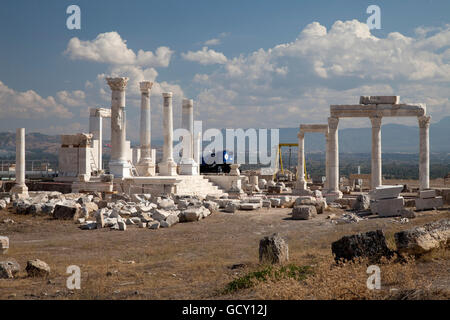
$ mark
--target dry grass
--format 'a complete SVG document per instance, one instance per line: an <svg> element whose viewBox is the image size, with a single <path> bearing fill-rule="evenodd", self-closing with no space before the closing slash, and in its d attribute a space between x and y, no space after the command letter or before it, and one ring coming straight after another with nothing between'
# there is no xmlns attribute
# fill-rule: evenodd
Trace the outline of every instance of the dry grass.
<svg viewBox="0 0 450 320"><path fill-rule="evenodd" d="M448 294L449 250L441 250L406 264L386 263L381 265L382 291L369 291L366 287L367 275L365 262L336 266L332 259L330 243L345 235L377 229L385 230L390 246L395 246L393 239L394 232L450 216L450 210L424 212L406 225L394 222L390 219L372 219L355 224L333 225L326 218L327 214L319 215L315 220L301 221L288 220L290 209L264 209L256 212L239 212L235 214L217 213L200 222L179 224L171 228L154 231L130 227L126 232L103 230L81 231L71 222L50 220L45 217L17 216L4 211L0 212L0 221L6 218L13 218L17 223L12 225L0 224L0 234L10 236L11 247L6 257L16 259L24 268L28 259L38 258L45 261L53 268L49 279L38 279L28 278L23 270L15 280L0 280L0 299L177 299L365 299L404 298L424 297L441 298ZM258 265L258 245L261 237L278 231L289 242L290 262L296 266L295 270L313 270L297 278L287 269L281 273L277 267L263 277L253 274L265 267ZM70 291L66 287L66 268L70 265L79 265L82 271L81 290ZM253 273L249 288L223 292L228 284ZM233 269L229 267L235 264L242 264L241 268ZM127 264L131 259L136 263Z"/></svg>

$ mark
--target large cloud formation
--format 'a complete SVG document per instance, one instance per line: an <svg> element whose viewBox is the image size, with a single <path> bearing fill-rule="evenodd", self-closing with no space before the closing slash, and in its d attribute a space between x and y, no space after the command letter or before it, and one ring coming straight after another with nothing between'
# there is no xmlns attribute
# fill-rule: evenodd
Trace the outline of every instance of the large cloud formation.
<svg viewBox="0 0 450 320"><path fill-rule="evenodd" d="M401 95L404 102L423 102L428 104L429 112L437 119L447 113L450 107L448 88L450 77L450 27L430 31L423 28L417 28L417 37L407 37L397 32L389 33L386 38L378 38L372 35L367 25L356 20L350 21L336 21L329 30L318 22L309 23L294 41L277 45L268 49L262 49L227 60L224 66L209 74L196 74L192 80L204 88L199 92L197 105L200 109L198 115L209 114L209 126L274 127L298 126L301 122L325 122L329 113L329 104L358 103L358 95ZM416 119L409 119L405 123L417 123ZM387 121L398 121L400 119L384 119ZM352 124L364 123L363 119Z"/></svg>

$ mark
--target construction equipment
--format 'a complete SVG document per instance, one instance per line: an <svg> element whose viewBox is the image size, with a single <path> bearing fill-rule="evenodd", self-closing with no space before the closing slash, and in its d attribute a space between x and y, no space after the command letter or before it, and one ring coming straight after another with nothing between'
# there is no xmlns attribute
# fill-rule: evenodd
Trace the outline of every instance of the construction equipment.
<svg viewBox="0 0 450 320"><path fill-rule="evenodd" d="M291 167L291 163L292 149L293 147L297 147L298 149L298 143L280 143L278 146L277 156L279 165L279 171L283 174L284 174L284 170L283 166L282 155L281 151L282 147L289 147L288 169L289 168ZM307 176L306 167L306 163L307 162L303 161L304 165L304 168L303 168L305 175L305 177L309 177ZM296 175L296 178L298 178L298 172Z"/></svg>

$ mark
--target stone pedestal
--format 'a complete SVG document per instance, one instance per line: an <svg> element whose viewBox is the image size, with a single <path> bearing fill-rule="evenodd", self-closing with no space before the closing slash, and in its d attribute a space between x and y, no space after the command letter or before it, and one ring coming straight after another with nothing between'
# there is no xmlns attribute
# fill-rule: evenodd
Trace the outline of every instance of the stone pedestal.
<svg viewBox="0 0 450 320"><path fill-rule="evenodd" d="M125 90L128 82L128 78L120 77L118 78L107 78L106 80L112 91L111 102L111 159L109 165L110 171L114 176L116 178L122 178L131 177L131 165L128 161L128 158L126 144L126 124L125 101Z"/></svg>
<svg viewBox="0 0 450 320"><path fill-rule="evenodd" d="M402 211L404 208L404 198L400 196L399 197L388 199L382 199L370 202L370 208L373 214L376 214L382 217L398 216L401 215Z"/></svg>
<svg viewBox="0 0 450 320"><path fill-rule="evenodd" d="M372 125L372 144L371 167L371 188L374 189L377 187L382 185L382 168L381 145L381 125L382 117L372 117L370 118Z"/></svg>
<svg viewBox="0 0 450 320"><path fill-rule="evenodd" d="M16 178L16 183L10 191L11 194L16 198L28 198L28 189L25 183L25 169L26 171L25 162L25 128L18 128L16 131L16 164L15 168Z"/></svg>
<svg viewBox="0 0 450 320"><path fill-rule="evenodd" d="M419 145L420 149L419 166L419 178L420 190L424 190L429 188L429 128L431 116L422 116L418 117L420 132L420 138Z"/></svg>
<svg viewBox="0 0 450 320"><path fill-rule="evenodd" d="M167 176L173 176L177 175L177 165L173 159L173 121L172 98L172 92L162 94L164 99L163 106L163 128L164 134L163 157L162 162L158 165L159 169L160 175Z"/></svg>
<svg viewBox="0 0 450 320"><path fill-rule="evenodd" d="M150 97L150 93L153 83L149 81L140 82L141 98L141 112L140 135L140 146L141 154L139 162L136 166L139 176L155 176L155 168L154 159L152 159L151 148L151 118Z"/></svg>

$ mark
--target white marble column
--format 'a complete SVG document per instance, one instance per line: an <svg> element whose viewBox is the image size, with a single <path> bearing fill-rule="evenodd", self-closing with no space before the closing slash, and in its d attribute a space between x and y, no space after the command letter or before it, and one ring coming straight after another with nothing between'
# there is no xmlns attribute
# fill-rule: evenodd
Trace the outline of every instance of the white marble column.
<svg viewBox="0 0 450 320"><path fill-rule="evenodd" d="M296 183L296 187L295 189L299 191L306 190L307 183L306 183L304 171L304 134L303 132L299 132L297 136L298 136L298 177Z"/></svg>
<svg viewBox="0 0 450 320"><path fill-rule="evenodd" d="M329 166L329 134L327 131L325 134L326 143L325 158L325 175L326 179L324 185L324 191L328 190L329 188L330 173L328 172L330 171Z"/></svg>
<svg viewBox="0 0 450 320"><path fill-rule="evenodd" d="M193 158L197 165L197 170L200 175L200 165L202 153L202 134L199 132L196 137L194 137L193 156Z"/></svg>
<svg viewBox="0 0 450 320"><path fill-rule="evenodd" d="M328 118L329 132L329 163L330 161L329 170L329 189L326 195L326 198L331 200L342 197L342 193L339 189L339 159L338 136L338 128L339 118L331 117Z"/></svg>
<svg viewBox="0 0 450 320"><path fill-rule="evenodd" d="M28 197L28 189L25 183L25 172L26 168L25 163L25 128L17 128L16 131L16 164L15 166L16 182L11 190L11 194L16 197L20 198L24 198Z"/></svg>
<svg viewBox="0 0 450 320"><path fill-rule="evenodd" d="M96 109L90 109L89 127L89 131L93 136L92 140L98 140L98 151L97 164L98 170L102 170L103 169L102 164L102 117Z"/></svg>
<svg viewBox="0 0 450 320"><path fill-rule="evenodd" d="M195 175L199 174L198 170L198 166L193 157L193 134L194 130L193 107L193 99L183 99L182 104L182 128L185 129L188 134L183 137L183 149L182 158L180 164L180 173L183 175Z"/></svg>
<svg viewBox="0 0 450 320"><path fill-rule="evenodd" d="M136 166L137 171L140 176L155 176L155 170L154 159L152 159L151 150L151 117L150 96L151 90L153 83L149 81L140 82L141 98L141 111L140 134L140 147L141 153L139 162Z"/></svg>
<svg viewBox="0 0 450 320"><path fill-rule="evenodd" d="M176 168L177 170L177 166L173 159L173 121L172 98L172 91L167 93L163 93L163 131L164 135L163 156L162 162L159 165L159 169L160 175L165 176L172 176L177 175Z"/></svg>
<svg viewBox="0 0 450 320"><path fill-rule="evenodd" d="M372 141L371 164L371 189L373 190L377 187L382 185L382 163L381 140L381 127L382 117L378 116L370 117L372 127Z"/></svg>
<svg viewBox="0 0 450 320"><path fill-rule="evenodd" d="M111 152L111 159L109 164L110 172L117 178L131 177L131 165L128 161L126 142L126 124L125 101L125 91L129 78L119 77L117 78L106 78L107 82L110 87L112 92L111 101L111 143L112 147Z"/></svg>
<svg viewBox="0 0 450 320"><path fill-rule="evenodd" d="M420 131L420 142L419 140L420 145L419 166L419 178L420 190L429 189L429 131L431 116L419 116L418 119Z"/></svg>

